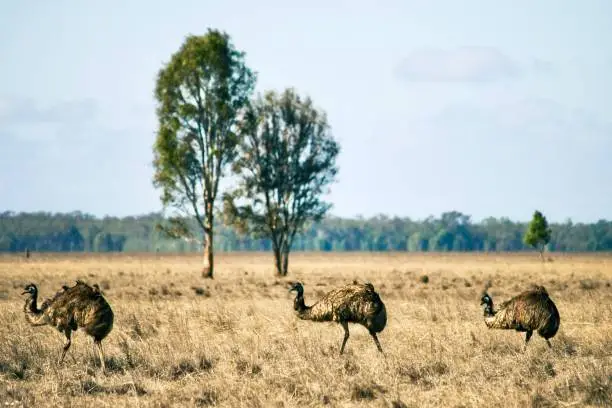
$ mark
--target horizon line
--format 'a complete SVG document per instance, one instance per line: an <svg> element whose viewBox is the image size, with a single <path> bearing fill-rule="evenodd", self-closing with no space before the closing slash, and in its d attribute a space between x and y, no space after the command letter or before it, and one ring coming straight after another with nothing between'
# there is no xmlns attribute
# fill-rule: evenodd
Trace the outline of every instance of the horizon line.
<svg viewBox="0 0 612 408"><path fill-rule="evenodd" d="M458 210L448 210L436 215L432 214L421 218L414 218L408 215L388 214L383 212L367 216L362 214L357 214L350 216L344 216L333 214L326 214L323 219L362 220L370 220L381 217L389 219L396 219L409 220L415 222L424 222L429 218L439 219L440 215L455 212L469 217L471 223L479 224L488 219L504 220L508 220L514 223L528 223L532 219L524 220L517 220L513 219L508 216L498 216L490 215L476 220L471 214ZM122 219L125 218L138 218L153 215L159 215L163 216L163 210L144 212L135 214L119 215L106 214L101 215L81 210L63 211L55 211L43 210L29 211L1 210L0 215L8 213L17 215L22 214L33 214L72 215L77 213L97 219L112 218ZM546 216L545 212L540 210L548 220L549 224L565 224L570 222L574 225L579 224L595 224L599 222L612 222L612 219L604 218L601 217L595 220L575 222L571 217L565 217L563 221L552 220ZM195 216L190 216L187 218L192 218Z"/></svg>

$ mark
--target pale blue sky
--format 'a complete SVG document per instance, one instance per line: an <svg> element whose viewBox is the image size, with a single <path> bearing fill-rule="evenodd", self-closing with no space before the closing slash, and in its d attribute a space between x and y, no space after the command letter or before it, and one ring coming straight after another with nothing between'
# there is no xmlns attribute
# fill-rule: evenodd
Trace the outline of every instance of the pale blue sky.
<svg viewBox="0 0 612 408"><path fill-rule="evenodd" d="M490 215L526 220L537 207L553 220L589 221L612 217L612 4L609 0L471 1L264 1L64 1L22 0L0 4L0 210L86 211L98 215L128 215L160 210L158 194L152 187L152 149L156 124L152 94L157 71L189 33L202 34L210 27L227 31L237 48L247 52L247 63L258 72L258 91L294 86L327 112L333 132L341 143L339 182L332 187L333 214L344 216L386 214L422 218L449 210L463 211L477 220Z"/></svg>

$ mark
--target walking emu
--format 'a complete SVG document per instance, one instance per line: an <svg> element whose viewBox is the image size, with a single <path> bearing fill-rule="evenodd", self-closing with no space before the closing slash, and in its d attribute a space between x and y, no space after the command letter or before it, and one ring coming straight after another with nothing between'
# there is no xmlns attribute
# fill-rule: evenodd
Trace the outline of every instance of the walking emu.
<svg viewBox="0 0 612 408"><path fill-rule="evenodd" d="M348 323L358 323L367 328L379 351L383 352L377 336L385 327L387 318L385 305L371 283L360 284L356 283L349 284L341 288L335 289L329 292L317 302L310 306L306 306L304 300L304 292L303 285L299 282L295 282L288 291L297 291L294 303L294 309L300 319L316 321L333 321L341 324L345 333L340 352L341 356L349 337Z"/></svg>
<svg viewBox="0 0 612 408"><path fill-rule="evenodd" d="M87 334L93 337L96 350L101 363L102 370L105 371L104 357L101 342L110 332L113 327L114 315L110 306L98 289L97 285L90 286L78 279L75 286L69 287L64 285L61 290L56 293L54 297L46 300L41 304L40 309L37 307L38 293L37 285L31 283L25 286L23 294L28 294L24 308L26 320L33 326L51 325L55 327L67 337L59 362L61 364L71 344L71 333L79 328L83 329Z"/></svg>
<svg viewBox="0 0 612 408"><path fill-rule="evenodd" d="M539 335L545 339L549 347L552 348L549 339L555 336L560 325L560 315L554 303L550 298L546 290L543 286L535 286L533 289L527 290L519 294L507 301L501 304L497 310L494 310L492 299L485 290L481 299L481 306L484 305L484 320L487 327L491 329L513 329L520 332L526 332L525 349L534 331L537 331Z"/></svg>

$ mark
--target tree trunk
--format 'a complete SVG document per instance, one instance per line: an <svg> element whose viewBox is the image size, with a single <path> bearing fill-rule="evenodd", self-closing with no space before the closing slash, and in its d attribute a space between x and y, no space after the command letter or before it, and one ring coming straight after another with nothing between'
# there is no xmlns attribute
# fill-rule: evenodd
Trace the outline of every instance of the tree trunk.
<svg viewBox="0 0 612 408"><path fill-rule="evenodd" d="M282 274L283 276L287 276L288 272L289 254L289 250L288 245L285 245L285 248L283 248L282 257Z"/></svg>
<svg viewBox="0 0 612 408"><path fill-rule="evenodd" d="M282 267L283 265L282 253L281 249L279 245L273 245L273 250L275 261L275 267L277 275L282 276L284 276Z"/></svg>
<svg viewBox="0 0 612 408"><path fill-rule="evenodd" d="M203 245L203 258L204 266L202 270L202 278L208 278L213 279L214 263L213 233L213 228L211 227L206 230Z"/></svg>
<svg viewBox="0 0 612 408"><path fill-rule="evenodd" d="M545 262L544 254L544 250L545 248L543 245L540 249L540 257L542 262Z"/></svg>

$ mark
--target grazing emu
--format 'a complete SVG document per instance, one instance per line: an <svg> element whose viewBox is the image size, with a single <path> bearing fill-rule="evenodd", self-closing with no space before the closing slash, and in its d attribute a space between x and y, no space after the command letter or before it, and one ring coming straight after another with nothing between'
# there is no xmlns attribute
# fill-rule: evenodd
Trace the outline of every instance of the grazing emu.
<svg viewBox="0 0 612 408"><path fill-rule="evenodd" d="M290 291L296 291L297 295L294 301L294 309L300 319L316 321L333 321L341 324L345 333L340 351L342 355L349 336L348 323L358 323L367 328L381 354L383 350L376 335L385 328L387 318L385 305L371 283L360 284L355 283L330 291L316 303L310 306L306 306L304 300L304 291L303 286L299 281L291 286Z"/></svg>
<svg viewBox="0 0 612 408"><path fill-rule="evenodd" d="M560 325L560 315L554 303L550 298L546 290L543 286L535 286L533 289L524 291L507 301L501 304L497 310L494 310L492 300L485 289L481 299L481 305L484 305L484 320L487 327L491 329L513 329L520 332L526 332L525 345L525 350L534 330L537 331L539 335L545 339L549 347L552 348L549 339L555 336Z"/></svg>
<svg viewBox="0 0 612 408"><path fill-rule="evenodd" d="M71 344L71 333L79 328L83 329L87 334L93 337L97 352L100 359L102 370L105 371L104 357L101 342L110 332L113 327L114 315L110 306L100 292L97 285L90 286L78 279L75 286L71 287L63 285L61 290L57 292L53 298L45 300L41 305L40 310L37 306L38 290L36 285L32 283L25 286L23 294L29 294L24 307L25 316L27 321L34 326L50 325L55 327L67 337L59 362L61 364Z"/></svg>

